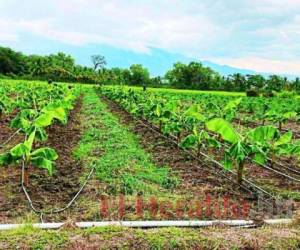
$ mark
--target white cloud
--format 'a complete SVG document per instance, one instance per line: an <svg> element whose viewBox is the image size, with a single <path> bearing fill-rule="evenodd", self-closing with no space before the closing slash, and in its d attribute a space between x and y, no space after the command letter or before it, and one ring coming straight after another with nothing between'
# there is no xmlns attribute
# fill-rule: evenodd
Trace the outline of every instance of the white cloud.
<svg viewBox="0 0 300 250"><path fill-rule="evenodd" d="M25 1L12 0L0 3L0 41L15 41L26 34L31 34L68 44L83 46L93 43L107 45L143 53L151 53L151 47L155 47L201 59L204 58L209 59L218 58L241 67L248 65L253 69L261 71L277 69L282 70L291 62L297 62L300 55L300 0L205 0L201 1L193 0L182 1L178 0L157 0L149 1L127 0L70 0L66 1L56 0L29 0ZM260 60L261 64L243 64L250 59L254 61ZM261 61L275 62L269 65ZM293 66L293 71L298 69ZM6 24L1 26L1 22Z"/></svg>
<svg viewBox="0 0 300 250"><path fill-rule="evenodd" d="M259 58L257 58L253 57L255 58L237 58L217 59L213 60L218 63L231 65L235 67L250 69L260 72L270 73L289 74L295 75L299 74L300 70L300 60L296 61L288 61L274 60Z"/></svg>

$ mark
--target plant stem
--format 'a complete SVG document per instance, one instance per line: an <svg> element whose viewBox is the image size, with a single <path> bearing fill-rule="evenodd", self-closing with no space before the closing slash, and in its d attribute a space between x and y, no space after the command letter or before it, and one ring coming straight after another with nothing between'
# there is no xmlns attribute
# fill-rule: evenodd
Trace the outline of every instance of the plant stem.
<svg viewBox="0 0 300 250"><path fill-rule="evenodd" d="M29 182L29 168L27 167L25 167L24 172L24 182L25 186L28 186Z"/></svg>
<svg viewBox="0 0 300 250"><path fill-rule="evenodd" d="M238 163L237 176L237 182L238 184L242 184L243 178L244 162L245 161L242 161Z"/></svg>

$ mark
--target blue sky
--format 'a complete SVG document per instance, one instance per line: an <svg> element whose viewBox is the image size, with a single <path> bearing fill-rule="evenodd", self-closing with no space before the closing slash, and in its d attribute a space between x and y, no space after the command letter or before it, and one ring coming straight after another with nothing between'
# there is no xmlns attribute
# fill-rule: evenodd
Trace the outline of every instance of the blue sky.
<svg viewBox="0 0 300 250"><path fill-rule="evenodd" d="M7 46L29 53L48 53L62 50L73 54L79 63L89 64L89 54L100 53L105 55L111 66L127 66L132 63L138 62L150 65L158 70L165 70L171 62L178 60L187 61L191 58L210 61L235 67L249 69L261 72L268 72L294 74L300 75L300 0L171 0L112 0L108 1L98 0L28 0L24 1L16 0L0 0L0 45Z"/></svg>

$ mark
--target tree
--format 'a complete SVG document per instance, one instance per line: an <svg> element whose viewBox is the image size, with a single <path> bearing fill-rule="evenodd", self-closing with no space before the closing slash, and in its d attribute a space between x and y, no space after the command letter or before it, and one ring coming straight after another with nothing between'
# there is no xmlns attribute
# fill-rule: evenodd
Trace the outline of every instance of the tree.
<svg viewBox="0 0 300 250"><path fill-rule="evenodd" d="M147 68L145 68L140 64L134 64L130 66L130 77L129 75L130 80L130 84L133 85L139 85L148 84L150 81L150 74Z"/></svg>
<svg viewBox="0 0 300 250"><path fill-rule="evenodd" d="M300 92L300 82L299 77L297 77L294 82L294 89L298 92Z"/></svg>
<svg viewBox="0 0 300 250"><path fill-rule="evenodd" d="M245 78L242 74L238 73L231 75L231 80L233 84L234 89L238 91L245 91L246 89L246 83Z"/></svg>
<svg viewBox="0 0 300 250"><path fill-rule="evenodd" d="M259 75L255 74L257 75L247 75L247 82L246 86L247 84L247 89L250 89L254 87L255 88L259 89L263 88L266 82L265 78L263 76Z"/></svg>
<svg viewBox="0 0 300 250"><path fill-rule="evenodd" d="M105 57L101 55L93 55L91 58L92 62L94 66L94 71L96 71L97 69L101 69L100 70L104 68L106 65L107 64L106 61Z"/></svg>
<svg viewBox="0 0 300 250"><path fill-rule="evenodd" d="M20 75L25 74L27 70L26 60L26 56L19 52L16 52L9 48L0 47L0 74L5 74L5 75L9 74L13 74Z"/></svg>
<svg viewBox="0 0 300 250"><path fill-rule="evenodd" d="M166 73L165 78L169 81L170 85L174 86L178 88L183 88L198 89L205 90L210 89L211 86L215 84L215 81L218 77L220 80L220 75L208 67L204 67L201 63L197 62L192 62L187 65L179 62L173 65L173 68Z"/></svg>
<svg viewBox="0 0 300 250"><path fill-rule="evenodd" d="M277 75L271 75L267 81L267 86L266 86L268 90L272 90L279 91L283 90L283 88L285 84L284 78L281 77Z"/></svg>

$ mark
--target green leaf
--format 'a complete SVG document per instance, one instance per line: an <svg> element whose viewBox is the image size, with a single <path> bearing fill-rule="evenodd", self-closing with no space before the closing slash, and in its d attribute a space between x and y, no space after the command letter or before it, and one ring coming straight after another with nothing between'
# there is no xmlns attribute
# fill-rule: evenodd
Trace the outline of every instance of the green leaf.
<svg viewBox="0 0 300 250"><path fill-rule="evenodd" d="M35 157L34 159L33 157L31 161L34 166L48 170L49 175L52 175L54 170L54 163L50 160L47 159L43 157Z"/></svg>
<svg viewBox="0 0 300 250"><path fill-rule="evenodd" d="M227 151L231 157L235 159L238 162L242 162L251 151L249 147L245 144L239 141L238 142L234 144L230 147L229 151Z"/></svg>
<svg viewBox="0 0 300 250"><path fill-rule="evenodd" d="M42 127L46 127L50 125L51 125L53 118L52 114L50 114L46 113L48 114L43 114L38 117L35 121L35 126Z"/></svg>
<svg viewBox="0 0 300 250"><path fill-rule="evenodd" d="M260 165L265 165L265 164L267 160L267 158L265 154L261 153L256 153L253 158L253 161L259 164Z"/></svg>
<svg viewBox="0 0 300 250"><path fill-rule="evenodd" d="M21 144L18 144L10 150L10 154L11 154L13 158L21 158L21 157L29 154L30 152L26 145L23 143L19 143Z"/></svg>
<svg viewBox="0 0 300 250"><path fill-rule="evenodd" d="M35 138L35 130L29 135L28 139L24 142L24 144L27 148L29 152L32 150L32 146Z"/></svg>
<svg viewBox="0 0 300 250"><path fill-rule="evenodd" d="M205 121L205 115L204 117L201 113L200 115L201 109L200 105L194 104L192 105L185 111L184 115L190 118L192 118L198 121Z"/></svg>
<svg viewBox="0 0 300 250"><path fill-rule="evenodd" d="M289 143L290 141L291 143L292 137L293 135L291 131L289 131L287 132L281 136L280 137L274 144L276 146L278 146Z"/></svg>
<svg viewBox="0 0 300 250"><path fill-rule="evenodd" d="M49 114L54 118L62 122L65 122L67 117L66 111L65 110L60 104L54 103L49 105L43 109L42 110L43 113L48 114Z"/></svg>
<svg viewBox="0 0 300 250"><path fill-rule="evenodd" d="M11 154L9 153L4 153L6 154L1 154L0 157L0 166L4 166L9 165L12 163L13 163L13 158Z"/></svg>
<svg viewBox="0 0 300 250"><path fill-rule="evenodd" d="M222 145L221 144L219 141L211 137L207 139L208 146L211 147L217 148L221 148Z"/></svg>
<svg viewBox="0 0 300 250"><path fill-rule="evenodd" d="M50 111L45 114L48 114L52 116L52 117L64 123L67 121L67 115L64 109L62 108L57 108L57 109Z"/></svg>
<svg viewBox="0 0 300 250"><path fill-rule="evenodd" d="M197 142L197 137L193 134L192 134L188 135L188 136L184 138L180 144L181 147L186 148L188 149L193 147L195 146Z"/></svg>
<svg viewBox="0 0 300 250"><path fill-rule="evenodd" d="M223 139L233 144L239 141L239 137L237 133L231 125L231 124L226 121L226 120L220 118L216 118L207 122L206 125L207 129L216 133L220 134Z"/></svg>
<svg viewBox="0 0 300 250"><path fill-rule="evenodd" d="M223 164L224 169L228 170L232 169L233 165L233 164L232 160L231 160L229 155L226 153L225 152L224 159L222 162L222 166Z"/></svg>
<svg viewBox="0 0 300 250"><path fill-rule="evenodd" d="M58 156L55 150L51 148L45 147L46 148L42 148L38 149L31 153L31 156L34 157L42 157L52 161L56 160L58 157Z"/></svg>
<svg viewBox="0 0 300 250"><path fill-rule="evenodd" d="M240 103L242 99L243 98L239 98L228 102L226 106L224 107L224 111L232 110L233 109L237 107Z"/></svg>
<svg viewBox="0 0 300 250"><path fill-rule="evenodd" d="M291 112L287 112L283 114L283 117L287 119L291 119L296 117L297 116L297 112L293 111L289 111Z"/></svg>
<svg viewBox="0 0 300 250"><path fill-rule="evenodd" d="M48 138L48 136L44 128L40 127L37 127L35 128L36 132L36 139L40 141L46 141Z"/></svg>
<svg viewBox="0 0 300 250"><path fill-rule="evenodd" d="M279 130L276 128L272 126L261 126L251 130L247 135L247 138L253 143L257 143L265 145L266 144L274 139L279 137Z"/></svg>

